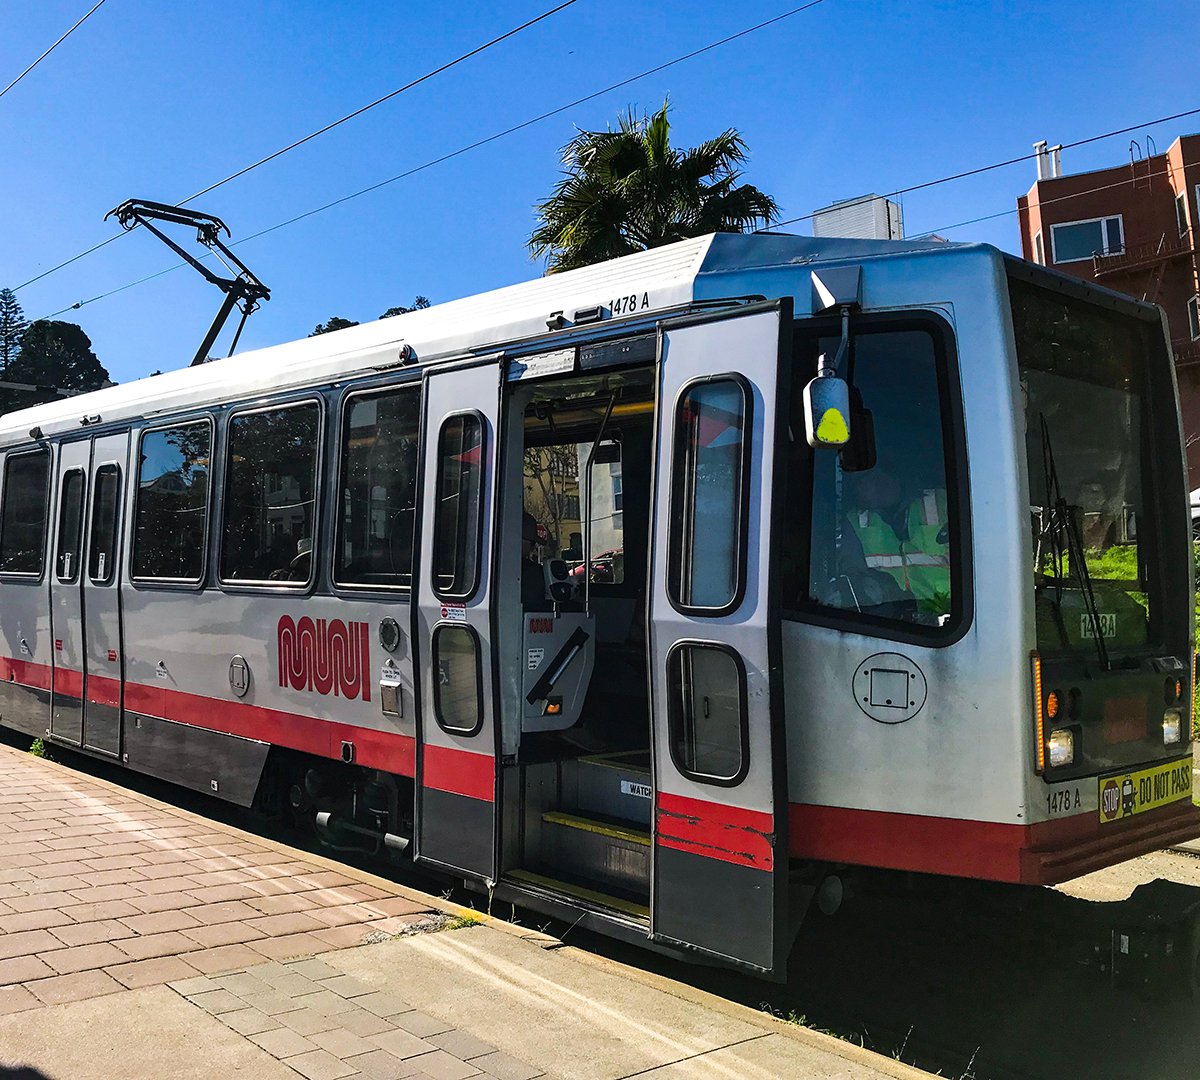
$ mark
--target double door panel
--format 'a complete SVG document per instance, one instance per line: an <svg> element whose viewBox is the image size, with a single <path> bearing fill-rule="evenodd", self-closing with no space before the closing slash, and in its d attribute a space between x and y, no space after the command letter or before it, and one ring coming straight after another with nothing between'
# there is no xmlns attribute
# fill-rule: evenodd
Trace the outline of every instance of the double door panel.
<svg viewBox="0 0 1200 1080"><path fill-rule="evenodd" d="M120 752L123 693L123 659L119 582L129 444L128 431L61 445L55 506L56 512L55 556L50 585L54 672L51 732L53 739L118 757Z"/></svg>

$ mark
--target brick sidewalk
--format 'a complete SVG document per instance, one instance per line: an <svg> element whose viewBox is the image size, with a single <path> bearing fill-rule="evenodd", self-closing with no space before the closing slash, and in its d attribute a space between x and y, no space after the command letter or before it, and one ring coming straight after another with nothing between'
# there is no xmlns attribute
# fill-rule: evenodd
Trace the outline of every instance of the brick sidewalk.
<svg viewBox="0 0 1200 1080"><path fill-rule="evenodd" d="M443 925L448 917L411 891L347 869L343 874L324 861L258 838L8 747L0 746L0 968L0 1016L164 984L306 1078L332 1080L353 1076L466 1078L495 1067L497 1077L521 1080L541 1073L462 1032L418 1012L394 995L381 994L311 958L319 954Z"/></svg>

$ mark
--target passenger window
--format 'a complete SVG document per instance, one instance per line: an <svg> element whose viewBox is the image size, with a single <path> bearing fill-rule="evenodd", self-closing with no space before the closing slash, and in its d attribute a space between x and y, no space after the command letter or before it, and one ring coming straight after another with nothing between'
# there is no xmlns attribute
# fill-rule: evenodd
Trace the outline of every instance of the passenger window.
<svg viewBox="0 0 1200 1080"><path fill-rule="evenodd" d="M141 439L136 500L132 573L134 579L195 583L202 579L207 545L210 463L212 433L209 421L199 421L146 432Z"/></svg>
<svg viewBox="0 0 1200 1080"><path fill-rule="evenodd" d="M671 513L671 532L668 583L672 602L683 610L708 615L723 614L738 603L745 574L745 536L744 505L749 460L744 440L749 403L748 387L741 378L726 377L692 385L681 399L676 413Z"/></svg>
<svg viewBox="0 0 1200 1080"><path fill-rule="evenodd" d="M482 704L480 695L478 641L473 629L464 626L440 625L435 629L432 645L435 679L434 690L435 714L438 724L448 732L463 735L474 735L482 726Z"/></svg>
<svg viewBox="0 0 1200 1080"><path fill-rule="evenodd" d="M681 774L699 782L730 786L740 783L748 768L748 733L745 671L739 656L727 647L682 642L672 650L667 659L668 693L668 719L672 757Z"/></svg>
<svg viewBox="0 0 1200 1080"><path fill-rule="evenodd" d="M342 441L341 506L334 579L341 585L411 586L420 410L420 391L416 386L382 393L354 396L346 406Z"/></svg>
<svg viewBox="0 0 1200 1080"><path fill-rule="evenodd" d="M88 574L91 581L105 586L114 580L117 554L120 473L116 465L106 465L99 468L95 475Z"/></svg>
<svg viewBox="0 0 1200 1080"><path fill-rule="evenodd" d="M438 470L433 541L433 587L438 596L468 598L473 595L478 584L478 567L482 513L482 482L484 462L483 428L481 418L474 414L462 414L448 418L443 424L438 443Z"/></svg>
<svg viewBox="0 0 1200 1080"><path fill-rule="evenodd" d="M959 600L954 594L955 497L947 478L947 433L943 425L943 390L933 335L927 329L863 330L855 335L840 375L852 385L851 423L853 442L841 450L809 449L803 438L802 388L815 371L817 355L837 353L838 337L812 338L802 344L794 386L791 426L794 460L785 512L793 517L784 529L784 606L811 604L913 626L946 627ZM806 533L809 553L806 581L801 577ZM811 505L811 523L802 520L805 503ZM801 487L811 477L811 503ZM803 457L809 457L810 469L803 468Z"/></svg>
<svg viewBox="0 0 1200 1080"><path fill-rule="evenodd" d="M60 512L56 560L56 574L60 582L70 584L77 580L79 570L84 502L84 474L82 470L72 469L65 473L62 479L60 495Z"/></svg>
<svg viewBox="0 0 1200 1080"><path fill-rule="evenodd" d="M320 418L320 406L313 402L238 414L230 419L228 435L228 465L225 491L224 532L220 567L222 581L302 585L312 580Z"/></svg>
<svg viewBox="0 0 1200 1080"><path fill-rule="evenodd" d="M49 479L49 454L44 450L10 456L5 465L2 515L0 519L0 572L19 574L40 575L43 568Z"/></svg>

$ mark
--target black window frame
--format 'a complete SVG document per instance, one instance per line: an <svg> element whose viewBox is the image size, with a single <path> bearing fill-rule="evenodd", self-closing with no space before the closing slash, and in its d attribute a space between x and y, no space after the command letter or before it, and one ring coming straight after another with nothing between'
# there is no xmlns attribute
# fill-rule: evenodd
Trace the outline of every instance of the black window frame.
<svg viewBox="0 0 1200 1080"><path fill-rule="evenodd" d="M71 466L60 474L58 518L56 524L54 571L55 580L61 585L74 585L79 581L80 567L83 562L84 540L84 532L87 510L87 470L81 466ZM75 563L71 573L65 577L61 574L59 565L63 554L63 512L67 505L64 496L67 479L77 474L82 484L79 494L78 516L75 540Z"/></svg>
<svg viewBox="0 0 1200 1080"><path fill-rule="evenodd" d="M188 418L174 419L140 429L137 437L136 478L131 526L129 582L138 588L203 589L207 580L209 556L211 548L210 537L213 518L214 468L217 434L215 419L210 413ZM141 507L141 469L143 445L146 437L161 432L205 423L209 430L209 456L205 492L204 522L201 530L202 546L199 576L190 578L176 577L154 577L137 574L137 549L139 533L139 514Z"/></svg>
<svg viewBox="0 0 1200 1080"><path fill-rule="evenodd" d="M116 579L116 570L120 557L121 537L120 532L123 470L117 462L105 462L93 468L91 480L91 509L88 517L87 546L88 580L90 584L99 587L111 586ZM106 566L104 576L94 576L92 564L96 548L96 517L101 489L100 476L115 473L117 485L112 517L112 559Z"/></svg>
<svg viewBox="0 0 1200 1080"><path fill-rule="evenodd" d="M451 413L442 418L434 445L435 467L431 507L433 515L429 565L428 570L431 591L438 599L463 603L469 602L477 593L481 583L483 558L483 540L487 505L488 447L488 421L480 410L468 409ZM439 589L437 564L442 532L440 507L443 472L443 443L448 425L453 421L469 417L480 426L479 512L473 538L474 554L471 579L467 588L454 591Z"/></svg>
<svg viewBox="0 0 1200 1080"><path fill-rule="evenodd" d="M238 405L228 411L222 428L222 448L221 503L219 519L216 524L215 554L217 583L224 590L296 593L304 594L315 589L319 579L322 527L322 500L324 496L324 467L327 439L325 397L308 394L302 397ZM232 425L238 417L266 412L277 412L315 404L318 410L318 424L315 446L312 533L312 543L309 574L306 580L293 582L277 580L226 578L223 573L223 558L229 506L229 484L232 467L232 455L230 451Z"/></svg>
<svg viewBox="0 0 1200 1080"><path fill-rule="evenodd" d="M424 441L424 382L419 379L410 379L402 382L356 388L347 392L340 403L337 439L337 482L332 509L334 538L329 570L330 582L334 589L358 594L380 592L396 596L411 596L416 586L419 560L422 479L421 474L421 451ZM365 397L376 397L399 392L416 393L418 406L418 425L416 447L416 488L414 508L414 527L409 585L391 585L376 583L346 582L339 578L342 569L340 554L344 538L344 514L341 501L347 464L346 441L349 411L355 400Z"/></svg>
<svg viewBox="0 0 1200 1080"><path fill-rule="evenodd" d="M448 735L466 738L478 735L484 724L484 697L482 647L478 633L470 624L459 622L438 622L433 629L430 646L430 654L433 688L434 719L440 729ZM446 725L442 713L441 686L438 669L438 645L443 632L466 632L473 644L475 660L476 722L470 729Z"/></svg>
<svg viewBox="0 0 1200 1080"><path fill-rule="evenodd" d="M46 556L50 533L50 516L52 508L51 453L48 447L43 446L32 449L7 453L4 458L3 469L3 491L0 495L0 557L3 552L3 531L8 505L9 467L10 463L20 458L38 455L44 457L45 471L45 496L42 523L42 536L40 548L39 567L37 571L24 571L0 570L0 578L7 580L31 582L40 582L44 577L47 561Z"/></svg>
<svg viewBox="0 0 1200 1080"><path fill-rule="evenodd" d="M745 663L739 651L727 642L696 639L679 639L672 644L666 655L664 664L667 705L667 745L672 762L680 775L693 782L715 787L732 788L739 786L745 779L750 769L748 682ZM741 753L739 771L731 777L718 777L694 771L678 758L677 745L682 720L681 711L683 703L674 691L672 675L673 665L680 661L684 649L709 649L723 653L732 659L738 679L739 735Z"/></svg>
<svg viewBox="0 0 1200 1080"><path fill-rule="evenodd" d="M964 638L973 623L975 608L973 561L973 537L964 410L956 339L953 327L943 315L930 311L864 313L851 317L852 336L867 328L873 333L921 330L929 332L933 345L938 384L947 490L947 508L951 523L951 617L945 626L929 626L820 605L806 598L810 577L811 537L814 453L802 436L792 442L807 456L798 486L788 474L784 498L796 497L805 508L804 526L796 536L799 579L806 594L804 599L785 598L781 604L783 620L822 626L916 646L945 648ZM808 380L806 373L795 369L804 339L841 336L840 320L826 316L794 320L792 362L795 373L791 381L794 400ZM776 534L772 542L787 543L791 538Z"/></svg>
<svg viewBox="0 0 1200 1080"><path fill-rule="evenodd" d="M754 419L754 394L752 384L739 372L723 372L691 379L680 387L673 406L669 513L668 520L668 563L666 589L668 600L676 611L688 617L717 618L729 615L740 607L745 596L749 550L750 482L752 474ZM692 489L687 484L689 472L685 467L679 442L681 413L688 396L695 387L730 381L740 389L743 402L739 483L735 584L734 594L727 603L718 607L708 607L683 603L679 598L683 553L682 519L680 502Z"/></svg>

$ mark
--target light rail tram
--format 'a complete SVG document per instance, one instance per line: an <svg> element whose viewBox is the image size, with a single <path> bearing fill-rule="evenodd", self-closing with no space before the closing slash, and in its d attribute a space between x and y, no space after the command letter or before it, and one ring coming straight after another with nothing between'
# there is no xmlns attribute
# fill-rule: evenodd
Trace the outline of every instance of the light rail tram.
<svg viewBox="0 0 1200 1080"><path fill-rule="evenodd" d="M1193 587L1186 471L1174 369L1161 310L977 245L716 234L391 318L27 409L0 418L0 724L214 796L306 823L330 844L443 870L476 890L656 948L781 979L797 928L814 898L831 907L846 867L874 867L1013 883L1052 884L1200 834L1192 799Z"/></svg>

